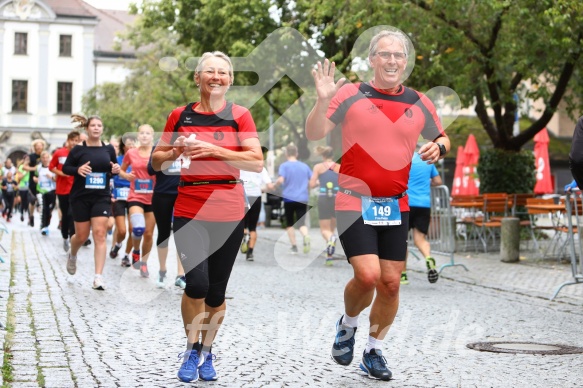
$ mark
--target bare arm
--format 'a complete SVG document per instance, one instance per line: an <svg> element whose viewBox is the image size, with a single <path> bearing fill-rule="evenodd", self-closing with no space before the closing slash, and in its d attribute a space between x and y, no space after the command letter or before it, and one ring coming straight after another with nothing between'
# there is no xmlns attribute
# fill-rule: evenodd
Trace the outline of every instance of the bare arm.
<svg viewBox="0 0 583 388"><path fill-rule="evenodd" d="M446 135L439 137L432 142L428 142L421 147L419 151L419 154L422 160L427 161L428 164L434 164L439 160L444 158L446 154L450 151L450 140ZM446 149L446 153L440 156L440 151L439 146L435 143L440 143L444 145Z"/></svg>
<svg viewBox="0 0 583 388"><path fill-rule="evenodd" d="M218 146L202 141L195 140L192 142L187 142L184 148L184 154L191 157L193 161L204 158L215 158L221 160L238 169L260 173L263 168L263 156L258 138L250 138L242 141L241 144L242 151L236 151Z"/></svg>
<svg viewBox="0 0 583 388"><path fill-rule="evenodd" d="M316 68L312 72L318 97L315 106L309 114L306 121L306 137L310 140L317 140L321 139L334 129L335 124L325 116L330 102L338 90L345 83L345 78L341 78L338 82L334 83L335 63L330 63L326 58L323 64L323 66L319 61Z"/></svg>
<svg viewBox="0 0 583 388"><path fill-rule="evenodd" d="M156 171L161 171L164 163L169 162L173 162L180 156L183 151L184 147L180 146L181 142L184 138L184 136L180 136L176 142L176 146L166 145L161 142L157 145L152 154L151 158L151 162L152 168Z"/></svg>
<svg viewBox="0 0 583 388"><path fill-rule="evenodd" d="M309 188L313 188L319 185L318 178L320 174L320 170L321 164L316 164L313 169L313 173L311 178L309 182Z"/></svg>
<svg viewBox="0 0 583 388"><path fill-rule="evenodd" d="M443 184L442 179L440 175L437 175L431 179L431 186L438 186Z"/></svg>

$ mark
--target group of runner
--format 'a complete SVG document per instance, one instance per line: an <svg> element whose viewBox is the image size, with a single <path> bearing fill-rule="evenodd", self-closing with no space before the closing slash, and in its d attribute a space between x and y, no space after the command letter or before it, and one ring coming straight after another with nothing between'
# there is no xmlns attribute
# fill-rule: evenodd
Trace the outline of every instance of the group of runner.
<svg viewBox="0 0 583 388"><path fill-rule="evenodd" d="M102 274L106 253L105 238L112 200L108 182L114 174L128 180L130 189L126 200L131 222L132 264L145 277L149 276L147 261L151 249L154 224L158 222L160 233L157 244L164 257L171 224L178 255L185 272L185 288L180 305L187 344L177 376L181 381L216 380L218 376L213 364L212 346L226 313L225 293L232 269L244 235L245 196L240 174L241 170L262 174L263 157L254 121L248 109L226 100L225 96L234 79L231 59L220 51L202 54L193 76L200 94L200 101L176 108L169 115L161 139L152 152L153 130L148 126L141 126L137 140L139 147L126 151L120 166L113 147L102 142L103 125L100 118L75 116L74 120L87 131L88 139L72 149L61 170L74 178L69 200L75 224L67 265L69 273L75 273L77 252L92 230L95 244L95 289L104 289ZM296 161L297 149L288 147L288 164L281 167L277 185L283 185L289 227L305 216L307 198L294 192L292 182L298 175L305 179L305 186L319 187L322 235L331 251L335 245L334 224L338 220L339 239L355 273L344 289L344 312L336 324L336 336L332 346L332 358L340 365L349 365L354 357L355 337L360 313L371 304L369 336L359 367L371 378L389 380L392 376L382 352L383 341L395 317L399 302L399 287L407 252L409 209L406 190L412 158L419 135L428 140L418 151L421 160L431 164L443 157L450 148L449 140L442 129L433 105L423 94L402 85L410 43L403 33L385 30L375 35L370 42L368 58L374 74L369 82L343 85L345 79L334 80L335 65L326 60L312 70L318 99L306 122L306 135L309 140L321 140L341 123L342 127L342 165L338 166L331 157L331 149L318 149L323 161L310 171ZM248 250L254 247L251 235L255 210L250 213ZM304 253L310 249L309 235L304 232ZM254 188L270 183L258 176ZM161 262L159 280L163 282L166 272ZM116 255L121 246L115 245L109 255ZM331 211L331 199L335 195L335 212ZM125 234L116 236L116 245L124 239ZM168 219L172 207L174 220ZM295 248L295 236L289 238ZM154 213L163 213L159 220Z"/></svg>

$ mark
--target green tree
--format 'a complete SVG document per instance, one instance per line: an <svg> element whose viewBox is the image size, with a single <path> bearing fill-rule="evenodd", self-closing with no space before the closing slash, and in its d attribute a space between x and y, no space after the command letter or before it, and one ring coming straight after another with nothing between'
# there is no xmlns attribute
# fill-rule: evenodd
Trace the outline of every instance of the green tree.
<svg viewBox="0 0 583 388"><path fill-rule="evenodd" d="M135 131L140 124L148 123L158 132L163 130L167 116L171 110L178 106L184 105L193 99L195 94L195 87L191 72L182 66L178 66L179 62L185 60L187 56L185 48L177 43L177 35L164 29L158 29L139 34L140 29L139 24L126 37L133 45L143 48L138 51L136 60L129 65L131 72L127 79L121 84L108 83L96 86L83 97L83 109L87 112L96 112L103 117L107 134L122 134L126 132ZM167 62L162 58L170 58Z"/></svg>
<svg viewBox="0 0 583 388"><path fill-rule="evenodd" d="M570 114L583 110L583 101L577 98L583 91L583 80L579 63L583 33L583 3L575 0L479 0L412 0L408 1L384 0L373 2L358 0L349 2L322 0L313 1L301 0L297 4L305 10L306 19L301 23L302 31L322 32L313 36L330 58L338 61L346 72L351 62L345 52L354 45L354 38L369 28L384 24L398 27L409 35L416 49L416 67L407 83L420 90L426 90L439 85L448 86L457 92L464 106L474 105L477 116L495 148L517 151L547 124L561 102ZM517 106L516 95L520 106L528 100L542 100L544 107L539 118L515 137L512 133ZM493 120L488 114L490 108L493 113Z"/></svg>

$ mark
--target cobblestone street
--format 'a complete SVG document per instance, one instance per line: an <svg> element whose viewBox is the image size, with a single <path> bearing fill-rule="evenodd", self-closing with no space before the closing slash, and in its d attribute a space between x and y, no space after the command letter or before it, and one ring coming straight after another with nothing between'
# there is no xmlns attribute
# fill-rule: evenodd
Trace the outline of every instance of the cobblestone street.
<svg viewBox="0 0 583 388"><path fill-rule="evenodd" d="M219 380L213 383L198 381L194 386L238 387L331 386L337 387L378 386L409 387L579 387L583 376L583 359L581 355L542 356L489 353L467 349L466 343L485 341L529 341L577 346L582 346L583 298L580 285L567 287L554 302L528 291L521 279L531 279L540 268L505 266L497 260L498 282L509 283L506 288L480 279L480 270L487 274L483 258L469 265L469 274L459 268L447 269L436 284L428 284L420 262L410 261L410 285L402 287L399 313L385 343L384 353L394 376L391 382L372 381L358 371L359 356L348 368L337 365L329 358L335 322L343 311L342 297L344 285L351 275L351 266L340 258L330 267L324 266L324 259L316 257L323 247L318 229L311 229L313 247L311 255L288 255L287 237L282 229L261 229L254 262L248 262L239 254L227 293L228 312L214 347ZM107 289L103 293L92 289L93 249L81 247L77 275L70 277L65 270L66 256L61 247L62 240L55 226L48 238L15 220L0 242L10 253L0 252L6 263L0 265L1 320L7 325L5 349L10 356L4 358L4 377L12 366L10 387L161 387L186 386L175 377L180 363L177 356L183 349L185 341L180 315L181 290L169 282L166 289L156 289L157 257L153 254L150 263L151 279L140 279L138 271L121 267L118 260L108 259L104 273ZM366 342L368 314L366 309L359 319L363 329L357 332L356 353L362 353ZM176 260L169 260L169 279L176 273ZM175 254L172 242L169 258Z"/></svg>

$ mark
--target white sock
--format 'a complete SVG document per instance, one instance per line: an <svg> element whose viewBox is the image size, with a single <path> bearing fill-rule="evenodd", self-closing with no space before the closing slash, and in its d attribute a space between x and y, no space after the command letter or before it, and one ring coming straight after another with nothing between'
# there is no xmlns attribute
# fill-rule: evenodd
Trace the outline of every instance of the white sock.
<svg viewBox="0 0 583 388"><path fill-rule="evenodd" d="M116 247L121 248L122 244L123 243L116 243L116 245L115 243Z"/></svg>
<svg viewBox="0 0 583 388"><path fill-rule="evenodd" d="M201 356L200 359L204 361L203 362L207 359L206 358L210 353L211 352L207 351L202 350L201 352Z"/></svg>
<svg viewBox="0 0 583 388"><path fill-rule="evenodd" d="M346 325L350 327L354 328L358 326L358 321L359 315L355 316L357 317L352 317L348 316L345 312L342 322L342 324Z"/></svg>
<svg viewBox="0 0 583 388"><path fill-rule="evenodd" d="M369 353L371 349L373 349L382 350L383 340L380 340L373 337L369 335L367 344L365 350L366 353Z"/></svg>

